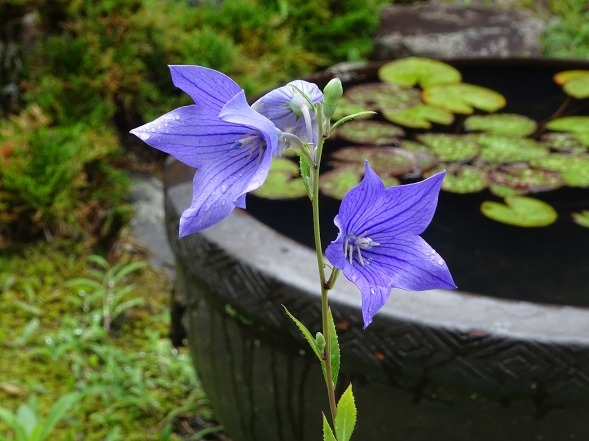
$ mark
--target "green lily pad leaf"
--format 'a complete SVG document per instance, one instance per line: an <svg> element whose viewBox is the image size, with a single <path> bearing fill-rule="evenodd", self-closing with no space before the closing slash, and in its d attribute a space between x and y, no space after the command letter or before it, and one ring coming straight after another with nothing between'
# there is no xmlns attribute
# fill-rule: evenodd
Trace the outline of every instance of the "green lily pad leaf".
<svg viewBox="0 0 589 441"><path fill-rule="evenodd" d="M460 161L466 161L475 158L479 153L479 144L474 139L458 135L442 134L428 133L418 136L418 140L430 148L433 153L437 155L440 160L445 162Z"/></svg>
<svg viewBox="0 0 589 441"><path fill-rule="evenodd" d="M546 128L550 130L562 132L567 132L572 134L584 145L589 146L589 116L571 116L567 117L563 117L552 120L546 124Z"/></svg>
<svg viewBox="0 0 589 441"><path fill-rule="evenodd" d="M343 168L334 169L321 174L319 182L319 187L322 193L335 199L341 200L351 188L359 184L361 175L358 169L353 167L345 167Z"/></svg>
<svg viewBox="0 0 589 441"><path fill-rule="evenodd" d="M573 97L579 99L581 99L589 97L589 70L571 70L557 73L554 77L554 79L558 84L563 86L564 92Z"/></svg>
<svg viewBox="0 0 589 441"><path fill-rule="evenodd" d="M577 224L584 227L589 228L589 210L584 210L584 211L577 213L573 213L572 216L573 221Z"/></svg>
<svg viewBox="0 0 589 441"><path fill-rule="evenodd" d="M528 164L509 164L498 168L490 172L491 179L494 184L510 188L519 194L525 194L530 192L534 192L552 190L560 187L565 183L560 173L554 171L534 169L530 168Z"/></svg>
<svg viewBox="0 0 589 441"><path fill-rule="evenodd" d="M277 158L273 160L267 179L264 184L259 188L253 192L256 196L271 199L287 199L303 197L307 194L302 180L299 175L299 166L292 161L285 158Z"/></svg>
<svg viewBox="0 0 589 441"><path fill-rule="evenodd" d="M432 170L425 173L425 176L430 176L446 168L446 175L442 184L442 189L449 192L463 194L475 193L484 190L488 185L488 178L485 172L482 170L471 166L458 164L446 164L445 168L441 165Z"/></svg>
<svg viewBox="0 0 589 441"><path fill-rule="evenodd" d="M434 85L459 83L462 77L459 71L453 67L441 61L417 57L410 57L397 60L385 64L379 69L378 74L380 79L385 82L394 83L409 86L413 86L418 84L423 88L429 87Z"/></svg>
<svg viewBox="0 0 589 441"><path fill-rule="evenodd" d="M585 152L587 149L578 139L569 133L561 132L544 133L540 139L541 144L550 149L556 151L580 154Z"/></svg>
<svg viewBox="0 0 589 441"><path fill-rule="evenodd" d="M430 87L424 90L423 95L423 99L425 103L444 109L450 112L464 114L472 114L475 108L489 112L494 112L505 106L506 102L505 98L500 94L490 89L475 85L463 83L457 84L448 84Z"/></svg>
<svg viewBox="0 0 589 441"><path fill-rule="evenodd" d="M526 162L536 158L547 156L549 154L549 150L536 141L528 138L517 138L500 135L483 134L478 136L478 140L481 148L479 158L485 161L495 163Z"/></svg>
<svg viewBox="0 0 589 441"><path fill-rule="evenodd" d="M394 123L407 127L429 129L432 127L432 123L447 125L451 124L454 120L453 114L442 109L424 104L419 104L409 108L398 110L387 110L383 111L383 116L388 120Z"/></svg>
<svg viewBox="0 0 589 441"><path fill-rule="evenodd" d="M355 103L351 101L344 96L340 100L332 117L332 121L337 121L347 116L359 113L365 111L372 110L361 104ZM366 114L355 117L356 120L365 119L369 119L375 115L370 114Z"/></svg>
<svg viewBox="0 0 589 441"><path fill-rule="evenodd" d="M505 198L509 196L519 195L520 193L515 189L504 185L492 184L489 187L490 192L496 196L503 198Z"/></svg>
<svg viewBox="0 0 589 441"><path fill-rule="evenodd" d="M464 123L466 130L473 131L480 131L494 134L514 136L520 136L524 137L532 134L536 129L537 125L535 121L525 116L516 114L492 114L490 115L474 115L467 118Z"/></svg>
<svg viewBox="0 0 589 441"><path fill-rule="evenodd" d="M363 147L345 147L340 149L333 153L332 157L335 161L331 163L335 168L352 166L363 173L365 161L368 160L375 172L381 176L402 176L411 172L416 168L417 162L414 155L410 152L396 147L374 147L367 146Z"/></svg>
<svg viewBox="0 0 589 441"><path fill-rule="evenodd" d="M421 102L421 91L417 89L389 83L370 83L351 87L345 92L344 96L349 102L357 104L361 106L363 110L381 111L387 109L401 109L410 107Z"/></svg>
<svg viewBox="0 0 589 441"><path fill-rule="evenodd" d="M342 138L350 142L354 142L360 144L385 145L390 145L398 142L400 137L404 136L404 129L387 123L376 121L356 120L358 121L350 121L337 128L337 135Z"/></svg>
<svg viewBox="0 0 589 441"><path fill-rule="evenodd" d="M556 153L549 156L532 160L530 163L533 167L560 172L566 184L570 186L579 187L589 187L589 155L576 155L558 154Z"/></svg>
<svg viewBox="0 0 589 441"><path fill-rule="evenodd" d="M486 201L481 204L481 212L490 219L510 225L525 227L542 227L547 226L555 222L557 218L557 213L553 207L542 201L533 198L522 196L509 196L505 198L505 204L491 201Z"/></svg>

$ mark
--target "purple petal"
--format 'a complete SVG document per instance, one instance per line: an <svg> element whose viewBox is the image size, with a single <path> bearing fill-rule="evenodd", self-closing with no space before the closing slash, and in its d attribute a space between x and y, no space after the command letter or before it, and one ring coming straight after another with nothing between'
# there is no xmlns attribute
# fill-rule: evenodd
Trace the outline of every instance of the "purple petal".
<svg viewBox="0 0 589 441"><path fill-rule="evenodd" d="M188 65L171 65L169 67L174 85L179 88L190 96L198 106L202 106L202 110L218 115L224 104L242 90L232 79L222 73L205 67Z"/></svg>
<svg viewBox="0 0 589 441"><path fill-rule="evenodd" d="M137 136L152 147L170 154L190 166L196 168L220 155L224 155L224 151L229 150L240 137L250 132L249 128L240 126L221 120L216 116L204 111L195 105L177 108L151 122L132 130L131 133Z"/></svg>
<svg viewBox="0 0 589 441"><path fill-rule="evenodd" d="M264 155L260 158L253 156L247 151L243 149L232 149L210 161L197 170L193 182L194 191L191 206L183 212L180 222L180 237L205 229L219 222L231 213L235 207L245 208L245 194L259 187L266 179L272 158L271 155Z"/></svg>

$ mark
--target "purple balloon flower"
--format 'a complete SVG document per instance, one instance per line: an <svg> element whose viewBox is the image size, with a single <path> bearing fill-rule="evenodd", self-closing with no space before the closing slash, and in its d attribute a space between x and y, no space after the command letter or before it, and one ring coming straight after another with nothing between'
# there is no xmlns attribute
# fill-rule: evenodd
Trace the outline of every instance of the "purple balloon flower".
<svg viewBox="0 0 589 441"><path fill-rule="evenodd" d="M182 162L197 169L193 182L194 188L191 206L184 211L180 220L180 238L187 235L214 225L229 215L235 207L245 208L245 194L260 187L266 179L272 158L278 147L279 131L271 121L253 110L247 103L244 92L233 80L221 73L203 66L170 66L173 84L192 97L196 104L178 108L131 132L151 146L170 154Z"/></svg>
<svg viewBox="0 0 589 441"><path fill-rule="evenodd" d="M387 301L393 287L411 290L425 290L437 288L452 289L456 287L445 262L420 235L430 223L436 208L438 196L445 172L439 173L423 181L417 183L387 188L366 162L366 171L362 182L348 192L342 201L335 223L339 230L338 238L326 248L326 255L332 265L341 270L347 278L359 288L361 293L364 328L370 324L374 315Z"/></svg>
<svg viewBox="0 0 589 441"><path fill-rule="evenodd" d="M252 108L269 119L283 132L294 134L304 142L317 144L318 134L315 114L310 111L310 104L301 94L297 89L301 91L315 104L323 100L323 94L317 85L301 80L295 80L286 85L273 90L262 97L253 104ZM309 118L308 122L305 119L305 108ZM287 145L282 145L281 149L287 147Z"/></svg>

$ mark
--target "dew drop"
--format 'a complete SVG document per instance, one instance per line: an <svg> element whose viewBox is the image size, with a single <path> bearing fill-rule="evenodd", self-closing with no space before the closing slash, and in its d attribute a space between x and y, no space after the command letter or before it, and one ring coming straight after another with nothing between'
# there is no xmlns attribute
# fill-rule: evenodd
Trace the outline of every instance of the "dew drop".
<svg viewBox="0 0 589 441"><path fill-rule="evenodd" d="M154 133L156 132L156 128L155 127L151 127L151 132Z"/></svg>
<svg viewBox="0 0 589 441"><path fill-rule="evenodd" d="M228 186L226 184L222 184L221 188L221 192L224 193L226 193L228 189Z"/></svg>
<svg viewBox="0 0 589 441"><path fill-rule="evenodd" d="M145 133L141 132L140 134L139 132L139 136L142 140L146 140L149 139L150 135L147 133Z"/></svg>
<svg viewBox="0 0 589 441"><path fill-rule="evenodd" d="M376 294L375 288L371 288L370 290L371 294Z"/></svg>
<svg viewBox="0 0 589 441"><path fill-rule="evenodd" d="M435 257L436 256L431 255L429 258L430 261L434 261Z"/></svg>
<svg viewBox="0 0 589 441"><path fill-rule="evenodd" d="M180 120L180 116L178 115L176 115L175 118L175 120L178 120L176 121Z"/></svg>
<svg viewBox="0 0 589 441"><path fill-rule="evenodd" d="M437 262L439 265L444 265L444 260L441 258L439 258Z"/></svg>

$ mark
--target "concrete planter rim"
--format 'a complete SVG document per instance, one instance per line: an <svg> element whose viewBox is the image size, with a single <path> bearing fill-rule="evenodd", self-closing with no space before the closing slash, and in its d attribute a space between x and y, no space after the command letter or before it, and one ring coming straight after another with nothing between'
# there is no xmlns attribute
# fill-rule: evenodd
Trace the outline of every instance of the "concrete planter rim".
<svg viewBox="0 0 589 441"><path fill-rule="evenodd" d="M525 301L512 301L460 291L436 290L417 292L394 289L390 299L378 314L368 329L385 327L387 320L417 322L425 326L440 328L472 335L481 335L520 340L538 341L547 344L565 344L589 347L589 309L580 307L542 304ZM206 230L196 233L206 241L222 249L236 260L245 261L254 271L293 287L319 303L320 297L315 252L289 238L282 235L253 217L246 210L236 209L231 215L220 223ZM330 298L330 303L357 310L357 317L350 317L350 321L361 322L359 289L341 275ZM191 203L192 181L177 183L167 188L167 200L175 213L180 213ZM172 159L167 166L175 165L183 166Z"/></svg>

